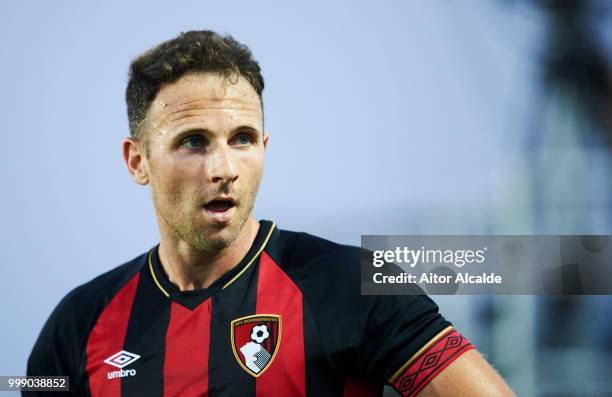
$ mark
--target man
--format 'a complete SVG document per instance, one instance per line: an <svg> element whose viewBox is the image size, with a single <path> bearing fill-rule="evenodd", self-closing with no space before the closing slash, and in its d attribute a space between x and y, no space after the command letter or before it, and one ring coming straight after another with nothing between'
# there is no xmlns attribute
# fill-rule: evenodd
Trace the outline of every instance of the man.
<svg viewBox="0 0 612 397"><path fill-rule="evenodd" d="M60 303L44 326L28 361L27 375L69 375L72 394L88 396L380 396L383 384L390 384L405 396L513 396L501 378L439 312L434 302L426 296L360 296L359 250L305 234L280 230L271 222L254 220L252 211L262 172L269 136L264 132L262 95L264 80L248 48L230 38L208 31L191 31L151 49L132 62L126 95L131 134L123 143L123 155L128 169L136 183L150 186L161 237L160 244L129 262L102 275L69 293Z"/></svg>

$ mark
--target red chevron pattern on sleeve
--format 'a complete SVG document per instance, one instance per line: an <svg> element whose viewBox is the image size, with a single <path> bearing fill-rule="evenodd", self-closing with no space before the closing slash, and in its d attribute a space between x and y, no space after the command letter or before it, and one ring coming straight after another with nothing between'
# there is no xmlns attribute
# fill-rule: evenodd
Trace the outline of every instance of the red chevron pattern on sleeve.
<svg viewBox="0 0 612 397"><path fill-rule="evenodd" d="M462 354L475 347L469 341L453 328L449 327L427 345L410 360L391 378L390 383L403 397L411 397L415 396L424 389L427 384L445 368Z"/></svg>

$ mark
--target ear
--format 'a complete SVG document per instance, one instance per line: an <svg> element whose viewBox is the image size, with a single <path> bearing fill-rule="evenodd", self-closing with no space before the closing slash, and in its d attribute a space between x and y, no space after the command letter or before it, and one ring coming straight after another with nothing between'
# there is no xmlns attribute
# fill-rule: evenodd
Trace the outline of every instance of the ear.
<svg viewBox="0 0 612 397"><path fill-rule="evenodd" d="M147 185L149 182L149 174L148 165L144 149L140 143L131 138L125 138L122 143L123 157L129 172L135 182L141 185Z"/></svg>
<svg viewBox="0 0 612 397"><path fill-rule="evenodd" d="M267 149L269 138L269 134L268 134L265 132L264 131L263 138L264 149Z"/></svg>

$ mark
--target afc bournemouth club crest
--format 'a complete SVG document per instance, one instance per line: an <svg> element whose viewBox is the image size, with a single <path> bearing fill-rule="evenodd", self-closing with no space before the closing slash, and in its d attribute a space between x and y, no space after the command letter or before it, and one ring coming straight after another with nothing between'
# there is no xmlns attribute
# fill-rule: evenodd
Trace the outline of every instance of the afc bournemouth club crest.
<svg viewBox="0 0 612 397"><path fill-rule="evenodd" d="M271 364L275 357L279 347L281 336L281 318L279 315L265 314L258 314L236 319L231 322L231 339L232 349L235 356L242 368L254 377L260 376Z"/></svg>

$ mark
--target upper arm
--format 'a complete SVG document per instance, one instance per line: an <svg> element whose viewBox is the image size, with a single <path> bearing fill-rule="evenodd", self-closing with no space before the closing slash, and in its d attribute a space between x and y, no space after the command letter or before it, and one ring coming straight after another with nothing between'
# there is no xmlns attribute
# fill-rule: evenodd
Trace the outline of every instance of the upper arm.
<svg viewBox="0 0 612 397"><path fill-rule="evenodd" d="M464 337L439 313L437 304L416 285L408 284L404 288L413 288L413 295L362 295L360 289L359 250L345 250L327 255L309 263L307 268L309 277L298 278L305 300L319 332L323 349L333 367L348 378L361 378L380 384L389 383L405 397L418 395L443 396L445 394L433 394L445 387L453 391L450 395L456 396L455 388L472 387L477 391L485 385L506 386L490 366L476 352L473 345ZM483 379L487 381L471 384L478 379ZM479 395L469 392L465 395Z"/></svg>
<svg viewBox="0 0 612 397"><path fill-rule="evenodd" d="M302 292L309 311L319 332L322 349L331 365L337 372L347 377L365 379L382 384L411 357L443 330L451 328L451 324L438 311L438 307L427 295L362 295L360 290L359 253L358 249L333 253L310 263L308 269L311 277L299 278Z"/></svg>
<svg viewBox="0 0 612 397"><path fill-rule="evenodd" d="M469 341L454 329L450 327L424 346L397 371L389 380L389 384L395 388L404 397L410 397L417 396L421 397L502 396L510 396L514 395L500 376L477 351Z"/></svg>
<svg viewBox="0 0 612 397"><path fill-rule="evenodd" d="M65 301L62 301L55 309L45 323L34 345L27 362L27 367L26 374L29 376L67 376L71 375L71 370L74 366L70 354L70 349L65 343L64 333L69 331L69 326L66 321L65 311L63 307Z"/></svg>
<svg viewBox="0 0 612 397"><path fill-rule="evenodd" d="M420 394L419 393L429 387L434 381L438 382L442 373L448 374L447 369L457 361L474 349L474 347L467 339L451 326L449 326L434 336L417 351L411 355L405 355L410 358L402 364L388 379L388 383L398 391L403 397L412 397Z"/></svg>
<svg viewBox="0 0 612 397"><path fill-rule="evenodd" d="M82 350L81 338L77 331L79 325L77 300L71 292L57 306L45 323L34 345L27 362L26 376L68 376L70 391L75 391L79 386L79 370L81 362ZM36 396L47 395L48 392L22 392L22 396ZM53 392L53 395L62 396L74 395L69 392Z"/></svg>
<svg viewBox="0 0 612 397"><path fill-rule="evenodd" d="M487 396L516 396L502 378L476 350L473 349L466 352L445 368L436 376L432 380L422 391L418 396L421 397L457 397L468 396L472 397Z"/></svg>

